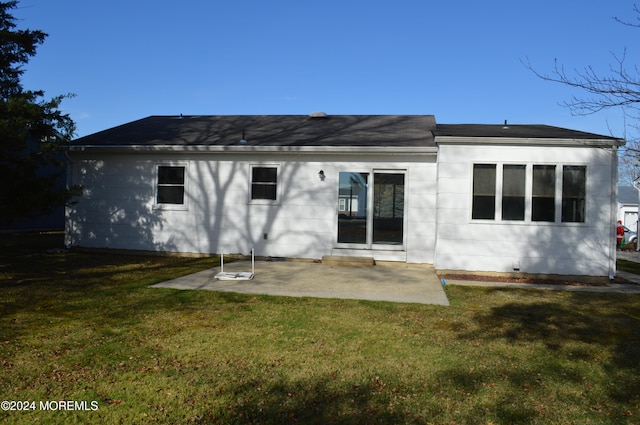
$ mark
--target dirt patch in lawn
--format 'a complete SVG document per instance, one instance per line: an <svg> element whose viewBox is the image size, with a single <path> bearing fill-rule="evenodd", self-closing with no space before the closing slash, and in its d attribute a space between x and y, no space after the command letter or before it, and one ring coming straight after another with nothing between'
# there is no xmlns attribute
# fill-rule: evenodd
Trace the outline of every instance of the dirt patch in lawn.
<svg viewBox="0 0 640 425"><path fill-rule="evenodd" d="M606 284L596 283L589 283L572 280L546 279L533 277L516 277L506 276L486 275L464 274L444 274L438 276L441 278L456 280L478 281L487 282L503 282L508 283L531 284L563 285L574 286L588 286L601 287L606 286ZM617 277L613 281L613 283L624 284L636 284L625 279Z"/></svg>

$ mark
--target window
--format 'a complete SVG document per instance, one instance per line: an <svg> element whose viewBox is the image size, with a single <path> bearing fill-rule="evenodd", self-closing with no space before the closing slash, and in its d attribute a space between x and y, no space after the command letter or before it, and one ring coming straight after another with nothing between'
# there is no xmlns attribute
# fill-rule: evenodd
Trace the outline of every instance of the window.
<svg viewBox="0 0 640 425"><path fill-rule="evenodd" d="M157 167L157 184L156 203L159 205L165 204L180 205L184 205L185 191L185 166L161 166L163 165Z"/></svg>
<svg viewBox="0 0 640 425"><path fill-rule="evenodd" d="M532 206L531 221L536 221L555 222L555 205L556 169L555 165L533 165L533 172Z"/></svg>
<svg viewBox="0 0 640 425"><path fill-rule="evenodd" d="M472 219L495 219L496 182L496 164L474 164L473 175L473 194Z"/></svg>
<svg viewBox="0 0 640 425"><path fill-rule="evenodd" d="M582 223L586 222L586 183L587 167L583 165L501 164L473 164L472 220L493 220L512 221ZM500 213L496 218L496 207Z"/></svg>
<svg viewBox="0 0 640 425"><path fill-rule="evenodd" d="M524 220L525 216L525 189L526 169L526 165L503 165L503 172L502 199L502 220Z"/></svg>
<svg viewBox="0 0 640 425"><path fill-rule="evenodd" d="M349 197L343 197L339 198L339 208L338 206L339 213L345 213L349 215L354 211L358 211L358 199L357 195L352 195Z"/></svg>
<svg viewBox="0 0 640 425"><path fill-rule="evenodd" d="M251 200L264 200L277 201L277 182L278 166L251 166Z"/></svg>
<svg viewBox="0 0 640 425"><path fill-rule="evenodd" d="M585 222L586 190L586 167L582 166L564 166L562 178L562 222Z"/></svg>

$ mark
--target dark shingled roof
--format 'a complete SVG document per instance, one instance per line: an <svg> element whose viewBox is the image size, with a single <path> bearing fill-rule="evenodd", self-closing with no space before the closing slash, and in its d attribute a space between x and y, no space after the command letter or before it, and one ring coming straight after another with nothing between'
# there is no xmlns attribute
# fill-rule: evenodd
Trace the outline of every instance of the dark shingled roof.
<svg viewBox="0 0 640 425"><path fill-rule="evenodd" d="M329 115L317 113L309 115L260 115L220 116L151 116L74 140L70 146L121 147L145 147L166 146L185 147L208 146L303 147L369 147L398 148L403 147L436 148L435 137L477 138L484 143L487 138L497 139L548 140L591 140L613 145L622 145L622 139L545 125L437 124L433 115ZM247 143L240 143L241 138Z"/></svg>
<svg viewBox="0 0 640 425"><path fill-rule="evenodd" d="M504 125L480 124L437 124L436 129L434 132L435 136L470 137L497 138L549 139L559 139L604 140L611 140L612 143L621 139L617 138L573 130L545 125L511 124Z"/></svg>
<svg viewBox="0 0 640 425"><path fill-rule="evenodd" d="M638 204L638 191L634 187L630 186L618 186L618 202L624 204Z"/></svg>
<svg viewBox="0 0 640 425"><path fill-rule="evenodd" d="M247 146L314 146L435 147L432 130L436 128L434 115L335 115L314 114L310 115L200 116L152 116L76 139L70 146L220 146L241 145L240 140L244 138Z"/></svg>

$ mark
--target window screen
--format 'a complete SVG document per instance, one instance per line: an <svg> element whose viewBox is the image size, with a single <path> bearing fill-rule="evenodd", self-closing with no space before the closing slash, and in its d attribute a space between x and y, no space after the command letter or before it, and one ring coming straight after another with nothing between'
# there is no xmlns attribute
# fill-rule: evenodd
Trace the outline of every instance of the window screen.
<svg viewBox="0 0 640 425"><path fill-rule="evenodd" d="M267 200L277 200L277 167L263 167L253 166L251 172L252 176L251 185L251 199L256 200L260 199Z"/></svg>
<svg viewBox="0 0 640 425"><path fill-rule="evenodd" d="M185 166L157 166L157 195L156 200L157 204L184 204L185 180Z"/></svg>
<svg viewBox="0 0 640 425"><path fill-rule="evenodd" d="M555 222L555 205L556 169L556 165L533 165L533 172L532 205L532 221L536 221Z"/></svg>
<svg viewBox="0 0 640 425"><path fill-rule="evenodd" d="M472 219L495 219L496 180L496 164L474 164L473 173L473 194Z"/></svg>
<svg viewBox="0 0 640 425"><path fill-rule="evenodd" d="M564 166L562 179L562 222L584 222L586 209L586 166Z"/></svg>
<svg viewBox="0 0 640 425"><path fill-rule="evenodd" d="M503 165L502 208L502 220L524 220L525 214L525 189L526 169L526 165Z"/></svg>

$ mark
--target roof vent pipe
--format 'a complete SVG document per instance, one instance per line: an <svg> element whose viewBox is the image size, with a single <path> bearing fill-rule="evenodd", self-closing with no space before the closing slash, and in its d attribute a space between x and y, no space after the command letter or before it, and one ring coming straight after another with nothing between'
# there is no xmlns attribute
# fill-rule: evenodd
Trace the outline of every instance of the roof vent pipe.
<svg viewBox="0 0 640 425"><path fill-rule="evenodd" d="M504 121L504 124L502 128L504 129L508 129L509 128L508 125L506 118Z"/></svg>

